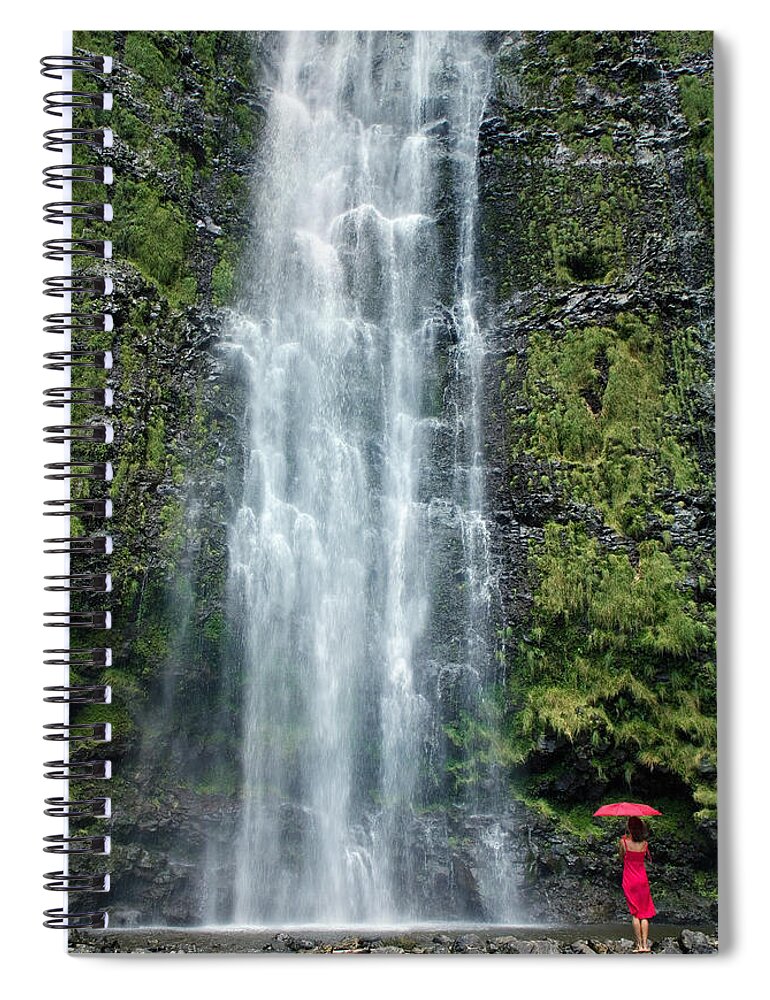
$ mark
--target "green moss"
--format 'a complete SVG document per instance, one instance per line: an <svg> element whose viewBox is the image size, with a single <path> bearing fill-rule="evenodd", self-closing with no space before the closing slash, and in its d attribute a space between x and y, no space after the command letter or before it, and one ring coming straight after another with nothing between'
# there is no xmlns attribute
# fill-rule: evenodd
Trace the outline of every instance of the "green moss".
<svg viewBox="0 0 770 1000"><path fill-rule="evenodd" d="M211 287L212 300L215 305L223 306L231 304L234 295L235 281L235 269L233 256L234 250L232 243L219 238L215 244L220 253L220 257L212 272Z"/></svg>
<svg viewBox="0 0 770 1000"><path fill-rule="evenodd" d="M153 86L161 89L171 84L174 79L173 65L158 48L149 32L132 32L127 34L123 58L126 64L142 76L144 80Z"/></svg>
<svg viewBox="0 0 770 1000"><path fill-rule="evenodd" d="M655 770L675 776L693 789L706 786L698 769L702 761L716 759L715 676L709 662L715 643L713 618L692 599L686 582L687 552L668 553L654 541L639 545L636 562L627 555L605 551L579 526L548 524L541 545L532 548L530 560L534 591L533 624L528 641L520 646L508 683L507 701L511 711L507 733L512 755L523 761L537 749L539 739L550 734L585 748L582 757L602 781L631 780L643 770Z"/></svg>
<svg viewBox="0 0 770 1000"><path fill-rule="evenodd" d="M115 81L122 97L110 113L82 111L78 123L84 127L110 126L116 133L116 153L123 164L109 193L116 215L109 225L75 222L73 236L112 238L119 271L113 309L119 334L89 333L73 339L73 349L113 349L116 365L107 377L115 392L115 478L109 487L86 483L74 487L82 495L112 495L116 504L110 529L116 548L109 561L114 592L101 603L113 611L114 664L107 671L72 672L77 683L111 683L114 703L96 710L114 725L116 770L134 775L140 739L159 747L156 778L178 788L183 776L227 795L237 786L237 766L228 775L210 775L207 757L236 760L237 721L212 733L211 710L228 641L223 609L227 578L222 506L210 523L186 508L184 486L187 467L203 468L217 458L235 430L212 418L212 387L203 379L208 370L204 347L190 344L190 306L209 311L231 294L233 262L249 225L247 169L255 139L256 118L249 106L251 75L250 40L244 35L219 32L75 33L75 49L108 53L115 57ZM202 202L224 228L222 241L213 255L210 235L195 228ZM188 707L178 730L170 735L163 707L177 697ZM209 113L183 105L180 94L203 90L205 77L214 82L207 92ZM104 446L74 446L73 461L104 461ZM236 697L223 693L214 709L229 721L237 719ZM79 386L104 384L106 374L77 369L72 378ZM100 82L79 74L74 90L98 90ZM94 187L76 184L75 200L93 201ZM74 531L86 535L104 527L86 518ZM93 637L73 631L72 645L91 646ZM93 154L76 149L86 163ZM88 312L91 302L73 304ZM94 416L83 409L77 421ZM151 766L143 756L140 770ZM184 349L185 365L177 364Z"/></svg>
<svg viewBox="0 0 770 1000"><path fill-rule="evenodd" d="M628 93L637 93L640 81L628 76L620 82L609 70L632 55L633 32L589 31L551 31L547 32L524 32L523 62L522 76L533 104L547 102L556 97L570 100L575 92L569 78L578 75L598 79L607 90L614 93L622 89Z"/></svg>
<svg viewBox="0 0 770 1000"><path fill-rule="evenodd" d="M682 61L693 55L710 54L713 48L713 31L656 31L652 35L662 57L675 66L681 65Z"/></svg>
<svg viewBox="0 0 770 1000"><path fill-rule="evenodd" d="M197 795L206 796L225 796L232 797L238 794L240 783L240 775L237 768L232 766L231 762L224 760L217 767L207 769L205 773L193 783L186 782L184 787L191 787Z"/></svg>
<svg viewBox="0 0 770 1000"><path fill-rule="evenodd" d="M512 789L514 799L521 802L531 810L553 823L557 830L563 831L581 840L585 840L595 837L600 838L604 836L606 831L600 822L595 819L592 814L592 807L587 805L578 805L557 807L546 799L532 794L525 783L516 785Z"/></svg>
<svg viewBox="0 0 770 1000"><path fill-rule="evenodd" d="M73 50L81 49L90 53L111 56L115 56L115 37L113 32L107 31L82 31L78 30L73 32Z"/></svg>
<svg viewBox="0 0 770 1000"><path fill-rule="evenodd" d="M695 652L711 639L708 628L697 620L695 603L685 595L681 573L671 556L656 542L641 543L638 548L638 564L632 564L627 554L601 553L597 542L572 525L548 524L543 544L533 558L539 584L534 605L536 617L545 622L568 625L576 621L585 624L588 648L597 652L608 650L623 651L632 646L654 655L650 664L640 659L639 672L653 677L657 655L683 657Z"/></svg>
<svg viewBox="0 0 770 1000"><path fill-rule="evenodd" d="M134 646L138 660L143 661L147 672L153 674L158 672L160 667L167 658L170 646L170 630L167 622L155 620L149 617L144 617L141 624L141 629L136 637Z"/></svg>
<svg viewBox="0 0 770 1000"><path fill-rule="evenodd" d="M528 414L514 416L513 425L520 432L516 445L547 463L559 462L553 472L556 481L576 497L600 509L609 525L636 538L645 532L648 517L662 515L657 503L658 491L667 484L683 490L696 484L700 478L696 462L679 444L671 427L671 416L678 412L678 399L664 384L666 370L663 331L655 318L620 314L612 327L572 327L557 335L543 330L530 334L526 374L522 388L531 408Z"/></svg>
<svg viewBox="0 0 770 1000"><path fill-rule="evenodd" d="M542 112L542 122L527 123L526 142L499 149L499 165L492 174L482 217L482 229L490 273L497 276L501 298L509 295L514 287L610 284L625 276L643 238L636 225L628 222L651 210L642 195L640 176L626 150L606 133L606 120L591 122L592 128L582 127L582 118L563 110L556 124ZM557 140L569 143L574 156L555 162ZM524 125L511 115L510 128L521 130ZM582 156L594 150L602 156L588 160ZM611 170L606 163L608 153L612 156Z"/></svg>
<svg viewBox="0 0 770 1000"><path fill-rule="evenodd" d="M567 285L577 283L598 283L605 284L613 281L624 268L624 244L622 227L610 223L594 233L587 229L577 217L560 219L559 224L552 223L546 228L551 245L555 271L558 282Z"/></svg>
<svg viewBox="0 0 770 1000"><path fill-rule="evenodd" d="M173 304L190 303L195 300L195 278L190 272L190 254L194 238L194 226L175 203L165 200L155 188L145 182L125 180L116 191L114 203L115 211L115 243L116 253L134 262L147 277L155 281Z"/></svg>
<svg viewBox="0 0 770 1000"><path fill-rule="evenodd" d="M457 719L444 725L443 729L448 741L449 749L446 769L456 793L469 786L475 786L486 777L490 764L498 763L505 757L509 763L514 762L505 743L499 739L499 721L496 707L491 700L486 700L474 715L464 710Z"/></svg>
<svg viewBox="0 0 770 1000"><path fill-rule="evenodd" d="M554 31L548 33L548 53L552 58L569 66L578 73L585 73L594 62L596 54L596 33L584 31Z"/></svg>
<svg viewBox="0 0 770 1000"><path fill-rule="evenodd" d="M691 129L697 128L700 123L713 118L713 89L708 81L696 76L683 75L678 78L678 83L683 113Z"/></svg>
<svg viewBox="0 0 770 1000"><path fill-rule="evenodd" d="M714 137L713 114L713 80L710 75L705 77L682 75L678 79L682 112L690 128L690 137L685 153L685 163L690 191L700 206L706 220L713 226L714 194Z"/></svg>
<svg viewBox="0 0 770 1000"><path fill-rule="evenodd" d="M147 429L145 463L146 468L152 470L164 470L167 458L167 449L165 437L165 426L163 418L160 414L156 414L150 422Z"/></svg>
<svg viewBox="0 0 770 1000"><path fill-rule="evenodd" d="M208 616L203 627L203 635L209 642L216 643L220 642L225 634L226 626L225 618L222 612L218 611Z"/></svg>
<svg viewBox="0 0 770 1000"><path fill-rule="evenodd" d="M215 58L218 36L218 32L195 32L192 47L196 57L207 69L212 70L215 68Z"/></svg>
<svg viewBox="0 0 770 1000"><path fill-rule="evenodd" d="M249 105L244 103L235 105L232 110L233 118L237 132L237 142L242 148L247 150L253 148L256 119L254 112Z"/></svg>

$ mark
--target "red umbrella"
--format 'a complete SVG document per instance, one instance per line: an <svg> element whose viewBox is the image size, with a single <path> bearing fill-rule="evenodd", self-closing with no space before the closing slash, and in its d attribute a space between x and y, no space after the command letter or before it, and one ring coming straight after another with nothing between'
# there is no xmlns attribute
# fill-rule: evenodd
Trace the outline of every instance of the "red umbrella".
<svg viewBox="0 0 770 1000"><path fill-rule="evenodd" d="M659 811L648 805L640 803L619 802L607 804L602 806L594 812L593 816L643 816L662 815Z"/></svg>

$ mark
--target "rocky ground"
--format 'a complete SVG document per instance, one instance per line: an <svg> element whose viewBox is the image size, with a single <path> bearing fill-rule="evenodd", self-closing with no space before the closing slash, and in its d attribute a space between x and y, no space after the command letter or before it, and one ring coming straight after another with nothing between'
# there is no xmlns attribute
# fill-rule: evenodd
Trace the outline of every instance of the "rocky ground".
<svg viewBox="0 0 770 1000"><path fill-rule="evenodd" d="M635 943L624 935L629 930L615 925L595 925L582 928L510 928L511 933L490 933L489 929L450 933L438 931L409 931L379 935L332 932L280 932L209 930L176 930L154 929L140 931L70 932L69 949L72 954L103 953L242 953L347 954L534 954L543 955L566 954L631 954ZM660 925L652 933L652 954L704 954L718 952L717 934L697 930Z"/></svg>

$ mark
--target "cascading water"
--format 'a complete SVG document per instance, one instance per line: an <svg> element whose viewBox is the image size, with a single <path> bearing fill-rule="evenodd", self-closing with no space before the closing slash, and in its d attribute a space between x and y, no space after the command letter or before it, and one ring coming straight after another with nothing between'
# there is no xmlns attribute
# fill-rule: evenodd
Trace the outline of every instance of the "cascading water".
<svg viewBox="0 0 770 1000"><path fill-rule="evenodd" d="M281 35L278 77L268 112L248 281L232 323L230 344L249 380L248 457L242 502L230 531L231 613L238 635L243 687L242 799L229 912L212 912L212 918L242 924L394 924L513 916L511 870L495 810L456 790L447 776L447 724L475 710L495 668L490 609L494 588L484 510L481 385L484 342L474 311L474 230L476 199L476 141L491 67L481 39L471 34L342 33ZM482 833L467 847L449 815L453 808L466 818L482 809Z"/></svg>

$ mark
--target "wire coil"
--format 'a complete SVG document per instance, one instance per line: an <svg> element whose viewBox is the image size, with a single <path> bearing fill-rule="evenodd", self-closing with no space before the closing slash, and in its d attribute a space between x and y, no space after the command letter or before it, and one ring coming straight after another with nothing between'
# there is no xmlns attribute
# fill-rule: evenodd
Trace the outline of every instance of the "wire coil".
<svg viewBox="0 0 770 1000"><path fill-rule="evenodd" d="M102 492L113 479L113 464L103 452L114 441L113 425L102 418L114 400L111 386L81 372L87 369L109 375L114 355L101 338L113 330L113 318L103 299L113 293L113 281L103 270L112 255L112 243L100 229L113 220L110 200L82 194L79 185L112 185L113 167L100 161L109 156L114 137L101 116L112 109L113 96L109 89L92 89L90 81L77 88L78 73L100 80L112 73L112 58L89 54L43 56L40 73L46 78L62 81L62 89L44 94L43 113L61 119L61 126L43 132L44 149L55 154L69 154L70 162L52 164L43 170L42 185L62 194L43 205L43 218L63 235L43 242L43 258L63 263L68 273L44 278L43 295L65 300L62 311L44 315L43 333L66 338L64 348L44 354L44 369L70 375L69 384L45 388L43 406L64 411L62 422L44 427L44 442L69 450L60 459L45 463L45 481L60 483L67 495L44 501L44 516L86 519L91 534L46 538L43 551L66 561L45 577L45 592L65 594L69 609L44 611L44 626L72 631L69 646L44 650L44 665L65 670L65 682L44 687L44 702L61 706L65 720L45 724L43 740L63 745L65 758L44 763L44 778L71 783L109 780L112 762L99 758L92 747L112 742L111 723L76 714L80 706L110 705L113 692L100 673L112 663L112 649L104 643L82 645L82 634L107 632L112 625L110 609L87 607L88 600L105 601L112 590L112 579L101 563L112 551L112 538L90 525L112 516L112 500ZM80 869L92 857L110 853L110 834L94 829L94 824L111 818L111 798L95 794L90 786L87 793L46 798L44 815L64 821L66 832L44 837L44 852L63 856L65 869L44 874L46 890L65 894L70 905L44 910L44 926L57 929L104 928L108 924L107 909L92 906L90 895L109 892L109 873ZM77 894L86 894L86 906L71 905ZM69 869L70 856L78 866Z"/></svg>
<svg viewBox="0 0 770 1000"><path fill-rule="evenodd" d="M44 811L45 815L56 817L71 817L109 818L111 810L111 805L109 797L93 797L81 800L67 800L61 797L52 797L44 799L47 807ZM49 875L44 877L53 877Z"/></svg>
<svg viewBox="0 0 770 1000"><path fill-rule="evenodd" d="M51 780L108 780L111 776L111 761L103 760L89 760L74 762L62 760L48 761L44 763L44 767L55 769L44 773L44 778Z"/></svg>
<svg viewBox="0 0 770 1000"><path fill-rule="evenodd" d="M62 225L66 219L77 219L87 221L112 221L112 206L108 203L62 201L46 203L43 207L44 213L44 221Z"/></svg>
<svg viewBox="0 0 770 1000"><path fill-rule="evenodd" d="M48 130L44 133L44 149L51 152L63 153L66 147L83 146L100 149L112 147L113 137L112 131L108 129L87 129L63 128Z"/></svg>
<svg viewBox="0 0 770 1000"><path fill-rule="evenodd" d="M96 668L102 668L112 665L112 650L108 647L98 647L100 648L56 649L48 649L43 651L45 656L55 656L56 658L43 660L44 665L48 665L79 669Z"/></svg>
<svg viewBox="0 0 770 1000"><path fill-rule="evenodd" d="M62 191L65 184L70 182L91 183L110 185L113 181L113 169L108 166L89 164L58 164L46 167L43 171L43 185Z"/></svg>
<svg viewBox="0 0 770 1000"><path fill-rule="evenodd" d="M92 911L74 911L66 912L61 908L53 908L43 911L46 918L43 923L46 928L67 930L78 929L101 929L107 927L107 912L102 910Z"/></svg>
<svg viewBox="0 0 770 1000"><path fill-rule="evenodd" d="M48 686L43 689L46 696L43 700L47 703L68 705L77 704L111 704L111 686L87 685L78 685L76 686Z"/></svg>
<svg viewBox="0 0 770 1000"><path fill-rule="evenodd" d="M61 118L65 109L76 110L111 110L112 104L112 94L108 92L100 93L68 91L57 91L46 94L44 98L44 112Z"/></svg>
<svg viewBox="0 0 770 1000"><path fill-rule="evenodd" d="M44 554L90 555L110 555L112 551L112 539L110 535L101 536L80 536L49 538L44 540L44 544L63 546L55 548L44 549Z"/></svg>
<svg viewBox="0 0 770 1000"><path fill-rule="evenodd" d="M112 294L112 278L96 275L69 274L49 277L44 280L44 294L53 297L62 298L68 295L73 296L88 295L103 296Z"/></svg>
<svg viewBox="0 0 770 1000"><path fill-rule="evenodd" d="M71 462L58 462L54 463L48 463L43 467L47 470L54 470L45 475L45 480L94 480L109 482L113 480L113 470L111 462L101 463ZM74 469L80 469L85 471L71 471Z"/></svg>
<svg viewBox="0 0 770 1000"><path fill-rule="evenodd" d="M55 55L42 57L40 61L42 68L40 72L45 77L59 80L63 79L62 73L75 71L95 75L110 74L112 70L112 58L98 55Z"/></svg>
<svg viewBox="0 0 770 1000"><path fill-rule="evenodd" d="M59 871L57 872L49 872L44 875L44 879L51 879L44 886L45 890L69 892L75 891L104 892L109 891L109 875L104 873L95 875L76 875ZM69 817L76 814L68 813Z"/></svg>
<svg viewBox="0 0 770 1000"><path fill-rule="evenodd" d="M48 370L63 371L69 368L85 367L100 370L107 370L112 368L113 360L111 351L57 351L44 354L45 363L43 367Z"/></svg>
<svg viewBox="0 0 770 1000"><path fill-rule="evenodd" d="M45 333L65 334L97 332L111 332L113 328L112 314L107 313L82 312L84 313L59 313L49 314L44 317L44 322L48 324L44 328Z"/></svg>
<svg viewBox="0 0 770 1000"><path fill-rule="evenodd" d="M50 425L43 428L44 432L50 436L44 438L44 443L51 443L60 444L68 442L83 442L93 444L110 444L113 439L113 429L111 424Z"/></svg>

